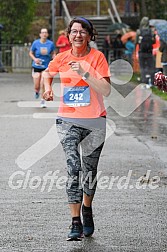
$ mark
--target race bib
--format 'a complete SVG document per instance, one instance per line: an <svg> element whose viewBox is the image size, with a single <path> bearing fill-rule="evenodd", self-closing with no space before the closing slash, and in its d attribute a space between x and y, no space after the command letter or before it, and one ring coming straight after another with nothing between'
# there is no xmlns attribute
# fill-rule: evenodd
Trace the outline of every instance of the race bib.
<svg viewBox="0 0 167 252"><path fill-rule="evenodd" d="M73 87L65 87L64 89L63 96L63 100L65 104L72 107L79 106L88 106L90 103L90 90L89 86L78 86Z"/></svg>

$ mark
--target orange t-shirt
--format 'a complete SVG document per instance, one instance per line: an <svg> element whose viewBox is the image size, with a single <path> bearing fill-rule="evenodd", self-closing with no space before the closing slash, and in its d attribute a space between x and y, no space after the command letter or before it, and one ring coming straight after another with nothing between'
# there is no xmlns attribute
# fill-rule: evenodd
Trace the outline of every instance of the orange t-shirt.
<svg viewBox="0 0 167 252"><path fill-rule="evenodd" d="M62 117L75 118L97 118L101 116L105 116L106 112L103 101L103 96L95 91L95 90L84 81L78 73L73 71L68 63L71 61L81 62L80 63L85 72L89 72L91 76L95 78L100 79L104 77L109 77L110 75L108 64L103 54L99 51L91 47L91 51L86 56L82 57L77 57L73 56L70 50L57 54L55 58L50 62L48 67L49 71L52 76L56 75L58 73L60 74L61 84L61 91L60 106L58 112L58 116ZM65 90L79 89L86 88L89 92L88 105L76 105L74 104L70 105L65 101L66 92L63 91ZM69 94L72 95L74 94Z"/></svg>

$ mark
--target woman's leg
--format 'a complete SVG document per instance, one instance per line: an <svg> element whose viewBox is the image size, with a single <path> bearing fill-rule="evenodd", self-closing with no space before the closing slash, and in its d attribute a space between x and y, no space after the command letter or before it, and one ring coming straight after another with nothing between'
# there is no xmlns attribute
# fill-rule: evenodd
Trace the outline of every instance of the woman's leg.
<svg viewBox="0 0 167 252"><path fill-rule="evenodd" d="M60 138L61 143L63 147L65 153L67 165L68 179L66 185L66 189L68 196L69 207L70 207L72 219L71 231L68 235L68 240L77 240L82 238L83 234L83 228L80 216L81 203L82 203L83 196L83 192L82 187L80 183L81 165L80 155L78 151L78 146L81 140L81 134L82 128L77 127L72 125L71 123L65 122L59 119L56 120L56 121L58 133Z"/></svg>
<svg viewBox="0 0 167 252"><path fill-rule="evenodd" d="M99 147L94 150L90 155L82 157L83 163L82 167L83 173L83 187L84 193L83 202L85 206L90 207L96 190L97 182L97 168L100 156L104 143L102 143Z"/></svg>
<svg viewBox="0 0 167 252"><path fill-rule="evenodd" d="M74 217L79 217L80 215L81 207L81 203L76 203L74 204L70 203L69 205L71 213L71 215L72 219Z"/></svg>
<svg viewBox="0 0 167 252"><path fill-rule="evenodd" d="M43 99L43 94L45 90L44 89L44 78L42 72L41 73L40 85L41 95L41 99Z"/></svg>
<svg viewBox="0 0 167 252"><path fill-rule="evenodd" d="M41 73L39 72L34 72L34 71L33 69L32 74L34 86L34 91L37 93L39 93L40 89L41 75Z"/></svg>
<svg viewBox="0 0 167 252"><path fill-rule="evenodd" d="M56 123L59 136L60 137L62 146L65 153L67 165L68 179L66 185L66 191L68 196L68 200L71 211L72 218L73 217L80 216L80 209L83 197L83 191L81 183L81 172L82 172L80 155L78 150L78 146L81 140L81 136L82 128L77 128L79 127L72 126L72 124L67 122L63 122L62 120L58 119Z"/></svg>
<svg viewBox="0 0 167 252"><path fill-rule="evenodd" d="M97 173L97 168L101 152L104 144L106 131L107 130L103 129L94 128L88 136L81 142L82 152L82 162L83 180L84 200L84 204L88 206L90 205L93 199L95 192L97 184L97 177L96 179Z"/></svg>
<svg viewBox="0 0 167 252"><path fill-rule="evenodd" d="M41 93L40 91L41 99L41 108L46 108L46 104L44 98L43 99L43 94L45 90L44 89L44 81L43 70L41 73L40 86Z"/></svg>
<svg viewBox="0 0 167 252"><path fill-rule="evenodd" d="M82 157L83 165L82 163L83 177L83 187L84 191L83 200L82 212L83 220L83 231L84 235L88 237L92 235L94 231L94 225L92 209L92 202L95 194L97 183L97 168L101 152L104 144L105 136L105 129L93 129L91 133L83 140L81 144L82 148Z"/></svg>

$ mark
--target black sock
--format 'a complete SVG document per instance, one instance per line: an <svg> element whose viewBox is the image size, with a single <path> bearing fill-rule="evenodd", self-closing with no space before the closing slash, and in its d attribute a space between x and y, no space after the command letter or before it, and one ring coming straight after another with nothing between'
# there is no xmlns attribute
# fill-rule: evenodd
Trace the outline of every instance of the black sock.
<svg viewBox="0 0 167 252"><path fill-rule="evenodd" d="M87 206L83 205L83 210L87 212L88 212L92 211L92 207L91 206L89 207L85 207Z"/></svg>
<svg viewBox="0 0 167 252"><path fill-rule="evenodd" d="M81 221L80 216L76 216L78 217L72 217L72 224L73 222L77 222L81 223Z"/></svg>

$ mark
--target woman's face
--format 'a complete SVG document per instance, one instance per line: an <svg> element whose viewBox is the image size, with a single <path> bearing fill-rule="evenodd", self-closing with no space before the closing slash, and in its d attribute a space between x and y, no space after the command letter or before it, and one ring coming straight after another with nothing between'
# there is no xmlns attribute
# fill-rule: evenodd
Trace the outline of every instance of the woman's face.
<svg viewBox="0 0 167 252"><path fill-rule="evenodd" d="M72 47L74 47L78 48L87 46L88 42L90 42L90 36L87 30L83 28L82 29L82 24L78 23L74 23L71 28L71 31L69 35L69 39L72 45Z"/></svg>
<svg viewBox="0 0 167 252"><path fill-rule="evenodd" d="M47 39L48 35L49 35L47 29L41 29L40 35L39 33L41 39Z"/></svg>

